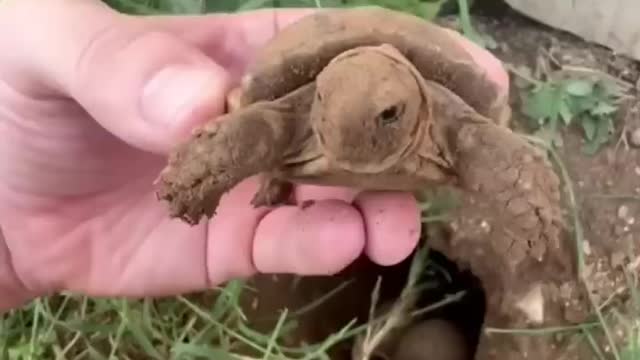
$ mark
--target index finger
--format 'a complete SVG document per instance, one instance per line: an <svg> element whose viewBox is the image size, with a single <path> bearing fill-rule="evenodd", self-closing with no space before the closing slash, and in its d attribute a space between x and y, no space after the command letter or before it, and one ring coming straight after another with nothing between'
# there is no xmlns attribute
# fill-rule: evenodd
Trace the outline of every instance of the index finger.
<svg viewBox="0 0 640 360"><path fill-rule="evenodd" d="M297 8L293 9L264 9L247 11L230 14L215 14L192 16L159 16L146 18L147 21L151 22L162 30L170 32L199 48L206 54L228 70L238 78L244 73L247 66L256 52L270 40L282 29L306 16L326 9L314 8Z"/></svg>

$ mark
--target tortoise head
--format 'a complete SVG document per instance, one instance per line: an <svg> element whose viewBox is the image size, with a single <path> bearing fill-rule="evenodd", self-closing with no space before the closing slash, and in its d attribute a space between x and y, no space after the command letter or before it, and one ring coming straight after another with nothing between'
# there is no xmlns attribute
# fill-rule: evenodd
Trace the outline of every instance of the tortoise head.
<svg viewBox="0 0 640 360"><path fill-rule="evenodd" d="M316 95L311 110L311 123L320 146L325 156L334 164L346 170L361 173L374 173L383 171L397 164L416 142L415 136L419 133L421 110L425 108L419 81L407 62L398 51L388 45L361 47L348 50L332 60L317 77Z"/></svg>

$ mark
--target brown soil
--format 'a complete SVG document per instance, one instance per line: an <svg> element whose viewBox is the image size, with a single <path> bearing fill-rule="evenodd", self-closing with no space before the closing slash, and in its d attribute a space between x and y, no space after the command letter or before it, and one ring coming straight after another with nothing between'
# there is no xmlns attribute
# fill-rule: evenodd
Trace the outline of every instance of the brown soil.
<svg viewBox="0 0 640 360"><path fill-rule="evenodd" d="M532 221L542 223L539 231L553 233L561 215L529 207L541 199L511 197L501 200L505 209L485 209L468 197L448 227L425 226L425 240L438 251L432 258L432 265L439 264L454 275L450 280L439 276L434 266L424 277L439 284L434 289L425 292L416 306L427 305L459 290L467 290L468 294L462 300L428 313L416 321L440 318L456 325L461 332L432 331L437 339L405 347L422 346L425 359L432 355L434 344L450 349L461 348L459 335L463 335L466 342L465 350L476 359L596 359L591 345L580 330L532 335L503 330L578 325L593 321L594 303L607 315L613 309L622 314L620 318L608 317L608 324L618 349L624 347L628 328L635 315L627 275L636 276L640 263L640 254L635 245L640 229L640 152L626 141L629 134L640 127L639 103L635 94L621 108L617 117L615 140L593 156L583 154L581 130L572 128L562 132L563 146L557 150L569 174L570 185L575 193L578 218L584 231L583 251L585 263L582 282L576 273L575 234L573 230L573 209L568 204L563 217L565 227L559 243L550 235L548 243L534 243L531 239L544 236L528 234L521 213L533 214ZM295 310L323 296L343 282L352 279L352 283L336 295L301 316L295 337L287 340L292 343L321 341L356 317L361 324L367 321L371 295L377 276L382 276L381 301L394 301L406 281L408 262L388 268L377 267L364 258L340 274L329 277L309 277L296 280L290 276L259 276L252 281L258 295L245 297L245 305L254 324L269 331L277 319L277 309L284 307ZM604 72L636 87L640 66L603 48L588 44L572 36L548 29L507 11L474 18L474 23L481 32L492 36L499 44L493 52L499 59L516 67L534 69L545 63L581 66ZM522 165L511 175L504 169L477 169L489 173L482 176L495 180L495 187L522 182L535 171L530 170L535 160L522 155L516 163ZM520 91L512 74L511 104L513 108L512 128L526 132L524 117L520 112ZM612 358L613 349L599 327L588 331L603 350L605 358ZM352 341L347 341L334 348L333 359L351 359ZM497 228L506 231L511 229L514 236L510 242L504 242L505 238L487 238L487 233ZM542 187L554 187L535 177L526 182ZM517 146L513 144L513 151L499 153L515 157L519 155ZM487 219L487 214L508 214L508 217ZM563 200L570 203L566 191ZM543 188L543 194L554 193ZM492 177L490 173L504 175ZM479 157L491 155L478 153Z"/></svg>

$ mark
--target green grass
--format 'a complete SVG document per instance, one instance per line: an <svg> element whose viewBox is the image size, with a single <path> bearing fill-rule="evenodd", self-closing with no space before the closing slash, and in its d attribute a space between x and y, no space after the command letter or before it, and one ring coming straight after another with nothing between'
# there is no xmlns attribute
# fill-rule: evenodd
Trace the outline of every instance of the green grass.
<svg viewBox="0 0 640 360"><path fill-rule="evenodd" d="M147 299L138 301L111 299L94 299L81 296L63 295L37 300L25 308L17 310L5 317L0 325L2 340L0 347L2 359L183 359L232 358L230 354L249 351L262 354L267 358L292 359L322 359L325 351L341 337L329 338L326 342L302 348L286 348L280 345L280 338L295 329L295 323L289 319L287 311L283 311L272 334L261 334L251 329L247 324L237 302L243 284L234 281L221 290L212 292L196 299L179 296L175 298L160 300Z"/></svg>
<svg viewBox="0 0 640 360"><path fill-rule="evenodd" d="M297 311L286 309L279 313L276 325L270 333L261 333L251 328L238 302L243 292L251 291L242 281L231 281L224 287L189 297L182 296L166 299L125 300L121 299L99 299L67 294L38 299L21 309L16 309L0 319L0 358L11 360L42 359L179 359L183 360L202 359L261 359L304 360L328 359L327 353L334 345L372 332L381 336L394 327L400 316L415 316L459 299L460 295L412 312L412 308L422 271L427 268L426 247L422 247L414 257L406 286L391 314L373 317L369 323L354 326L355 322L347 323L322 342L299 347L288 347L282 344L284 337L296 330L296 316L315 307L329 296L338 293L340 289Z"/></svg>

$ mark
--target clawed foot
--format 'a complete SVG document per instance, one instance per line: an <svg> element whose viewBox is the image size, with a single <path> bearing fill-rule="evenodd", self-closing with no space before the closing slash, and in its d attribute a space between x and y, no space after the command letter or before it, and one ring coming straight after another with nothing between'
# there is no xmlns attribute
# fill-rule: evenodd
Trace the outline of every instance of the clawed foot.
<svg viewBox="0 0 640 360"><path fill-rule="evenodd" d="M254 207L271 207L289 203L293 189L293 184L290 182L282 180L266 175L262 175L259 189L254 196L251 203Z"/></svg>

